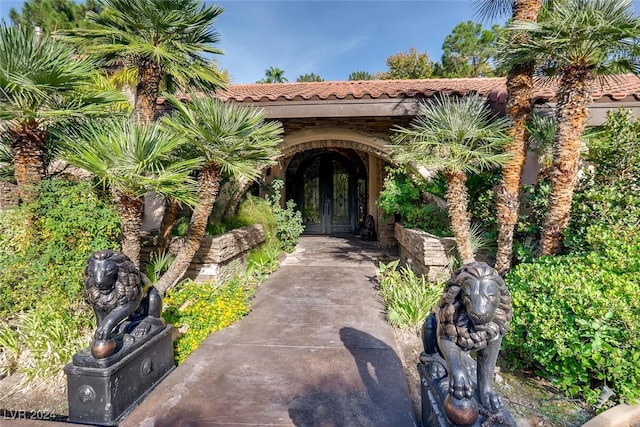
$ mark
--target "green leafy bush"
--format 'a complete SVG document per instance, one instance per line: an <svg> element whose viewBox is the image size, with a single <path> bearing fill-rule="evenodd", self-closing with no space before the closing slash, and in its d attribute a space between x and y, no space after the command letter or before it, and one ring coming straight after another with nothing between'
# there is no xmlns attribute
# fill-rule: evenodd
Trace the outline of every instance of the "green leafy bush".
<svg viewBox="0 0 640 427"><path fill-rule="evenodd" d="M640 186L640 122L632 120L627 112L610 113L608 123L589 141L587 158L592 164L591 170L586 173L574 196L571 222L566 232L565 245L572 254L559 257L544 257L530 264L521 264L509 273L507 280L513 298L514 316L512 327L505 340L508 358L517 366L536 369L569 395L581 395L590 404L595 403L602 387L606 385L617 393L613 401L631 402L640 396L640 303L638 281L640 274L640 198L637 191ZM519 231L535 232L543 217L548 189L543 183L530 200L529 230L523 227Z"/></svg>
<svg viewBox="0 0 640 427"><path fill-rule="evenodd" d="M608 113L608 120L603 129L594 133L588 142L588 151L585 157L593 166L592 170L582 179L575 194L572 206L571 221L566 232L565 245L571 252L588 251L594 248L588 239L593 239L594 227L601 229L613 229L630 226L640 226L640 121L633 119L629 111L620 110Z"/></svg>
<svg viewBox="0 0 640 427"><path fill-rule="evenodd" d="M379 282L380 292L385 303L387 320L392 325L401 329L407 329L417 332L429 313L441 296L444 286L436 283L428 282L423 275L416 275L407 265L398 269L399 261L395 260L388 264L380 263Z"/></svg>
<svg viewBox="0 0 640 427"><path fill-rule="evenodd" d="M571 253L586 252L594 249L594 235L596 229L607 230L614 230L620 227L626 227L632 225L640 226L640 192L633 190L633 186L622 181L607 185L589 183L576 194L573 201L571 221L566 233L565 246ZM640 179L638 185L640 189Z"/></svg>
<svg viewBox="0 0 640 427"><path fill-rule="evenodd" d="M281 190L284 185L284 181L276 179L272 183L272 194L267 198L269 201L276 219L276 237L281 243L281 248L286 252L293 252L301 234L304 230L304 227L301 212L295 209L297 204L292 200L288 200L284 209L280 206Z"/></svg>
<svg viewBox="0 0 640 427"><path fill-rule="evenodd" d="M88 345L87 337L91 335L93 328L93 314L85 306L79 305L72 307L59 301L51 301L40 305L35 309L25 313L18 314L12 321L18 328L11 328L8 323L0 323L0 345L6 358L10 360L8 367L10 373L17 368L20 372L24 374L27 381L35 379L42 379L59 375L62 367L70 361L73 355L80 349Z"/></svg>
<svg viewBox="0 0 640 427"><path fill-rule="evenodd" d="M237 277L222 285L213 283L197 284L190 280L185 281L169 290L163 301L164 305L163 317L165 321L186 330L174 343L175 352L174 356L177 364L182 363L189 354L194 351L209 334L228 326L248 313L247 294L240 279Z"/></svg>
<svg viewBox="0 0 640 427"><path fill-rule="evenodd" d="M109 201L98 196L89 183L75 183L59 179L49 179L40 184L38 199L33 203L0 213L0 316L5 321L0 324L0 352L11 370L21 370L28 379L41 378L57 374L74 353L88 344L94 324L94 317L88 305L84 303L82 277L87 258L93 251L118 247L119 217Z"/></svg>
<svg viewBox="0 0 640 427"><path fill-rule="evenodd" d="M603 385L610 387L616 394L615 401L631 401L640 396L640 303L638 281L640 274L640 227L593 232L593 244L597 241L598 249L585 255L570 255L559 257L544 257L531 264L520 264L507 275L507 282L513 299L514 315L510 330L505 339L505 347L508 360L515 366L535 369L543 376L552 380L554 384L569 395L581 395L589 404L594 404Z"/></svg>
<svg viewBox="0 0 640 427"><path fill-rule="evenodd" d="M408 228L417 228L440 237L452 235L448 222L447 212L426 200L425 195L439 188L436 183L427 184L422 181L416 182L406 175L403 169L389 169L387 176L384 181L383 189L380 193L378 204L386 216L399 215L404 226Z"/></svg>
<svg viewBox="0 0 640 427"><path fill-rule="evenodd" d="M548 201L551 188L549 180L545 178L540 180L534 185L524 185L522 193L522 208L514 232L514 256L517 262L532 262L538 257L540 236L548 206Z"/></svg>
<svg viewBox="0 0 640 427"><path fill-rule="evenodd" d="M277 220L270 205L269 201L261 197L253 196L249 194L242 202L239 207L237 215L235 216L232 225L231 223L232 228L236 228L249 225L258 224L258 223L263 225L267 234L267 240L271 234L275 235Z"/></svg>
<svg viewBox="0 0 640 427"><path fill-rule="evenodd" d="M259 223L265 226L267 236L264 243L252 249L247 256L247 268L243 274L238 274L223 284L218 283L198 284L188 280L169 290L164 299L163 319L186 331L174 343L176 364L182 363L190 353L194 351L209 334L225 327L238 320L248 313L251 300L258 285L264 281L279 266L280 243L275 236L275 219L269 202L261 198L248 197L241 205L237 216L233 221L236 227Z"/></svg>
<svg viewBox="0 0 640 427"><path fill-rule="evenodd" d="M38 199L32 204L0 213L0 297L0 315L4 316L35 308L39 301L56 299L74 302L81 301L83 289L82 276L87 258L93 251L118 247L117 238L119 234L119 217L110 202L98 197L88 183L75 183L59 179L42 180ZM26 218L31 218L32 223L27 223Z"/></svg>

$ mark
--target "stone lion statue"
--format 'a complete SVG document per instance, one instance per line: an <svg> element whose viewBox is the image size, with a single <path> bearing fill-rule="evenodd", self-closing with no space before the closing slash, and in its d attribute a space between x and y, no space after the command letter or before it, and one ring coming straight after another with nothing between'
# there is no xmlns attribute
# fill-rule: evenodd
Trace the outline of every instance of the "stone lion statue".
<svg viewBox="0 0 640 427"><path fill-rule="evenodd" d="M97 321L97 325L91 350L92 355L97 358L103 358L113 354L116 348L116 342L111 338L115 328L127 320L133 328L126 331L135 336L145 335L151 327L141 322L147 318L161 319L162 301L158 292L151 284L147 277L138 270L130 259L123 254L109 250L104 250L92 254L88 259L83 278L85 286L85 298L92 305Z"/></svg>
<svg viewBox="0 0 640 427"><path fill-rule="evenodd" d="M440 354L446 362L447 373L440 373L441 377L448 375L448 394L458 400L477 398L482 406L488 410L495 411L504 406L500 396L493 390L493 375L502 339L506 332L512 317L511 296L503 280L495 269L482 262L472 262L464 265L456 271L447 283L440 300L425 323L423 339L426 354ZM477 378L471 378L474 369L469 369L470 364L476 368ZM469 355L469 351L476 351L476 363Z"/></svg>

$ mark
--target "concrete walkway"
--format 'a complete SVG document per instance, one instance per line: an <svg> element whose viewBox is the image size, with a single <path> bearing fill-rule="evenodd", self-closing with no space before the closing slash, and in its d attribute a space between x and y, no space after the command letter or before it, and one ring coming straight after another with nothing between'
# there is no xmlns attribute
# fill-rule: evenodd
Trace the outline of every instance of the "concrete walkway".
<svg viewBox="0 0 640 427"><path fill-rule="evenodd" d="M213 334L157 387L123 422L123 426L256 426L416 426L406 381L391 328L384 319L383 307L374 289L374 258L381 253L374 243L362 242L357 238L303 236L297 248L259 288L250 314L229 328Z"/></svg>

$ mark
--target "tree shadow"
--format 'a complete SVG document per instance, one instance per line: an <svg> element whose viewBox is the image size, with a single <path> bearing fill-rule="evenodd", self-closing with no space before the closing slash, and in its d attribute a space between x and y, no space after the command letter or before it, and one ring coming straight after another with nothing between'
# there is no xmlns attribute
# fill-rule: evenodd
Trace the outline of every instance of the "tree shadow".
<svg viewBox="0 0 640 427"><path fill-rule="evenodd" d="M392 347L372 335L350 327L342 327L340 331L340 338L353 357L364 388L360 385L348 384L346 379L338 375L334 375L290 402L288 409L290 418L297 427L360 426L416 426L411 403L406 385L402 363Z"/></svg>

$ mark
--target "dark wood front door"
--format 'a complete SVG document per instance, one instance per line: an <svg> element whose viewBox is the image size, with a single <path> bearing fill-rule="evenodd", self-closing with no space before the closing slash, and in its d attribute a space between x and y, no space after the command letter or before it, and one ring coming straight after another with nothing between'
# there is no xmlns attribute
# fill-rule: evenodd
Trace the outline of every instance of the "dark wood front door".
<svg viewBox="0 0 640 427"><path fill-rule="evenodd" d="M300 171L299 178L301 182L300 191L298 195L299 206L302 206L303 221L305 225L305 233L316 234L351 233L355 231L357 211L357 202L356 187L357 178L348 160L336 154L328 153L312 157Z"/></svg>

